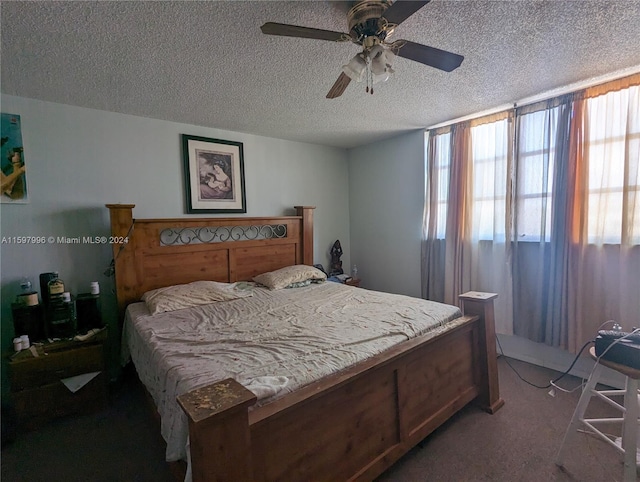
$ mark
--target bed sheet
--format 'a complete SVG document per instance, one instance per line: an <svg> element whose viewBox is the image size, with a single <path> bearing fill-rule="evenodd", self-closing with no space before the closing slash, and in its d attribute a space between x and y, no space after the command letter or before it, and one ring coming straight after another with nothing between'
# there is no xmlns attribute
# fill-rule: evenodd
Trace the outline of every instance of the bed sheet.
<svg viewBox="0 0 640 482"><path fill-rule="evenodd" d="M307 384L366 359L410 338L429 332L434 336L457 325L456 320L462 314L457 307L410 297L361 289L331 282L326 282L299 288L273 291L257 286L250 287L253 295L247 298L221 302L151 316L144 303L135 303L128 307L124 324L122 354L124 363L130 358L134 363L139 376L154 400L160 414L162 434L167 443L167 461L186 459L188 432L186 416L177 404L176 397L190 390L227 378L233 378L255 393L258 399L257 406L267 403Z"/></svg>

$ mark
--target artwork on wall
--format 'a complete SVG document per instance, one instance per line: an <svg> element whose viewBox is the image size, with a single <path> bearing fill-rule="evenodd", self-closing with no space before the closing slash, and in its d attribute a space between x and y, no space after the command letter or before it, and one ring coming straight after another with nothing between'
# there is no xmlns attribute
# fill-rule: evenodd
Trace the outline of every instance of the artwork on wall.
<svg viewBox="0 0 640 482"><path fill-rule="evenodd" d="M246 207L244 173L243 143L188 135L182 134L186 199L186 213L246 213Z"/></svg>
<svg viewBox="0 0 640 482"><path fill-rule="evenodd" d="M1 191L0 198L2 203L28 203L26 176L26 169L24 161L24 157L20 116L15 114L0 113L0 135L1 139L0 156L1 172L0 170L1 182Z"/></svg>

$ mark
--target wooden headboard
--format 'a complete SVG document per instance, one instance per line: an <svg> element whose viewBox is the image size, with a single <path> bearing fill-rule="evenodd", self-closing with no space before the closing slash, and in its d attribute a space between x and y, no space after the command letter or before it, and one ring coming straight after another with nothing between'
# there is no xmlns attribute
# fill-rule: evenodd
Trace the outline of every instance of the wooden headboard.
<svg viewBox="0 0 640 482"><path fill-rule="evenodd" d="M140 299L143 294L150 289L202 280L225 282L246 281L258 274L295 264L313 265L313 206L296 206L296 216L262 217L148 219L134 219L132 204L107 204L110 214L115 274L116 292L119 311L122 316L127 305Z"/></svg>

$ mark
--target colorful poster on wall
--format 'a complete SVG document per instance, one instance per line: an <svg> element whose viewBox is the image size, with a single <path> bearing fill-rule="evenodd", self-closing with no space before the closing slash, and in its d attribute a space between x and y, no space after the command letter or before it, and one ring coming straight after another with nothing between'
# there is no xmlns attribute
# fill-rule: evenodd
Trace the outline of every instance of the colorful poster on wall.
<svg viewBox="0 0 640 482"><path fill-rule="evenodd" d="M24 157L20 116L14 114L0 113L0 129L1 145L0 149L1 181L0 198L2 203L24 203L28 202L26 177L26 169L24 161Z"/></svg>

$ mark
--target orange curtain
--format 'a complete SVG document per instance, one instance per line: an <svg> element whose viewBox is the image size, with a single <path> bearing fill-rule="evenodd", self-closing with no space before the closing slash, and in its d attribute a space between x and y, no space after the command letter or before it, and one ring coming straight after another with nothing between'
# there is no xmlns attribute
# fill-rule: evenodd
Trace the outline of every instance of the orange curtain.
<svg viewBox="0 0 640 482"><path fill-rule="evenodd" d="M623 78L611 81L585 89L582 95L586 98L590 98L606 94L610 92L618 91L624 89L634 86L640 86L640 72Z"/></svg>
<svg viewBox="0 0 640 482"><path fill-rule="evenodd" d="M469 239L470 217L468 206L468 183L471 153L471 136L468 122L453 126L451 134L451 166L449 188L449 202L446 226L445 263L445 278L444 299L447 304L459 305L458 295L470 290L468 271L468 264L465 258L465 242Z"/></svg>

